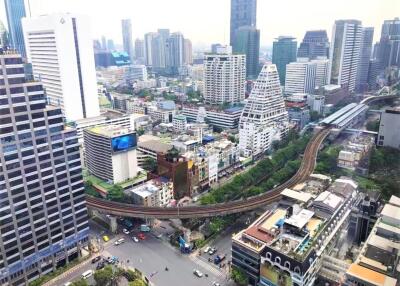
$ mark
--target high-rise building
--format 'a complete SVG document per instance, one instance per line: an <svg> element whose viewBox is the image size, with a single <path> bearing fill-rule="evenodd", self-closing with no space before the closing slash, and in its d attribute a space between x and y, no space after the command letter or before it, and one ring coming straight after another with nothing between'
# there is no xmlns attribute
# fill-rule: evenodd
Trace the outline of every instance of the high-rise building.
<svg viewBox="0 0 400 286"><path fill-rule="evenodd" d="M259 66L259 57L260 35L260 31L254 27L250 26L243 26L236 29L235 40L233 44L233 52L247 55L246 56L246 72L247 78L257 78L258 74Z"/></svg>
<svg viewBox="0 0 400 286"><path fill-rule="evenodd" d="M144 63L144 55L145 57L144 41L140 39L136 39L135 42L135 56L136 60L142 63Z"/></svg>
<svg viewBox="0 0 400 286"><path fill-rule="evenodd" d="M115 45L113 40L112 39L108 39L107 42L107 50L111 51L115 51Z"/></svg>
<svg viewBox="0 0 400 286"><path fill-rule="evenodd" d="M386 109L381 115L377 145L380 146L391 146L389 147L400 149L400 109L396 109Z"/></svg>
<svg viewBox="0 0 400 286"><path fill-rule="evenodd" d="M134 50L132 36L132 27L131 20L129 19L123 19L121 22L122 27L122 31L123 47L124 51L129 54L131 61L132 63L134 59Z"/></svg>
<svg viewBox="0 0 400 286"><path fill-rule="evenodd" d="M313 62L308 61L308 58L303 60L299 60L291 63L286 66L285 87L285 94L290 95L297 93L311 93L314 91L315 87L316 74L317 64Z"/></svg>
<svg viewBox="0 0 400 286"><path fill-rule="evenodd" d="M26 17L26 12L25 7L24 0L5 0L5 8L6 12L9 31L10 41L10 46L15 49L26 59L26 52L24 42L24 38L21 21L22 18Z"/></svg>
<svg viewBox="0 0 400 286"><path fill-rule="evenodd" d="M269 149L273 140L279 140L288 132L288 114L286 110L280 86L278 72L275 64L270 65L266 64L263 67L255 83L250 95L247 99L247 101L242 113L239 124L239 148L241 153L245 156L256 156L264 152Z"/></svg>
<svg viewBox="0 0 400 286"><path fill-rule="evenodd" d="M377 53L377 58L380 63L380 69L382 70L390 66L400 66L400 19L396 17L392 20L385 20L382 26L381 35L379 46Z"/></svg>
<svg viewBox="0 0 400 286"><path fill-rule="evenodd" d="M311 31L307 31L299 47L297 54L297 58L304 57L311 59L315 59L318 57L329 57L329 42L326 30L313 30Z"/></svg>
<svg viewBox="0 0 400 286"><path fill-rule="evenodd" d="M178 32L176 32L171 34L167 40L166 45L166 65L168 73L173 74L178 74L178 69L184 65L184 38L182 34Z"/></svg>
<svg viewBox="0 0 400 286"><path fill-rule="evenodd" d="M188 39L184 39L184 64L189 65L193 63L192 45L191 41Z"/></svg>
<svg viewBox="0 0 400 286"><path fill-rule="evenodd" d="M211 47L211 53L217 53L217 49L223 47L223 45L219 43L214 43L216 44L212 44Z"/></svg>
<svg viewBox="0 0 400 286"><path fill-rule="evenodd" d="M233 46L235 42L236 32L239 27L245 26L256 27L256 22L257 0L231 0L231 4L230 27L230 45Z"/></svg>
<svg viewBox="0 0 400 286"><path fill-rule="evenodd" d="M206 54L204 57L204 102L212 104L237 103L243 100L245 96L246 66L246 60L245 55L233 54L230 46L224 48L226 49L219 48L217 54Z"/></svg>
<svg viewBox="0 0 400 286"><path fill-rule="evenodd" d="M101 46L103 50L107 50L107 40L105 36L102 36L101 39Z"/></svg>
<svg viewBox="0 0 400 286"><path fill-rule="evenodd" d="M362 30L362 35L360 53L358 62L356 82L356 88L357 92L363 92L368 90L368 75L369 63L371 58L374 29L373 27L364 27Z"/></svg>
<svg viewBox="0 0 400 286"><path fill-rule="evenodd" d="M76 16L72 14L53 14L31 18L25 18L22 20L27 51L28 59L32 66L34 76L42 82L46 90L47 97L50 104L61 107L63 113L67 120L75 120L99 115L99 102L97 92L97 85L92 40L89 25L89 18L82 16Z"/></svg>
<svg viewBox="0 0 400 286"><path fill-rule="evenodd" d="M145 64L148 66L152 66L152 44L153 38L155 38L157 34L152 32L148 33L147 32L144 36L144 52Z"/></svg>
<svg viewBox="0 0 400 286"><path fill-rule="evenodd" d="M281 85L285 85L286 65L296 61L297 43L293 37L281 36L273 42L273 46L272 63L276 65L279 75Z"/></svg>
<svg viewBox="0 0 400 286"><path fill-rule="evenodd" d="M163 71L166 67L166 54L165 56L166 50L166 39L162 36L163 35L156 33L152 39L151 43L151 47L152 67L153 71Z"/></svg>
<svg viewBox="0 0 400 286"><path fill-rule="evenodd" d="M316 68L315 85L316 88L322 87L328 84L329 63L329 60L325 57L320 57L322 58L317 57L316 59L312 60L311 61L311 62L316 64Z"/></svg>
<svg viewBox="0 0 400 286"><path fill-rule="evenodd" d="M2 209L0 213L0 285L28 285L31 281L64 265L79 256L80 248L87 244L89 231L78 140L75 128L64 128L61 110L57 107L47 106L42 84L38 82L26 82L22 59L18 54L2 53L0 57L0 115L0 201Z"/></svg>
<svg viewBox="0 0 400 286"><path fill-rule="evenodd" d="M8 33L2 21L0 19L0 48L8 47L9 45L9 38Z"/></svg>
<svg viewBox="0 0 400 286"><path fill-rule="evenodd" d="M330 52L330 62L329 83L340 85L346 87L351 92L355 90L356 80L360 50L361 45L362 29L361 21L355 20L337 20L333 26L331 47Z"/></svg>
<svg viewBox="0 0 400 286"><path fill-rule="evenodd" d="M377 84L377 80L380 68L380 62L376 59L372 59L369 61L368 76L368 86L370 90L374 90L376 88Z"/></svg>

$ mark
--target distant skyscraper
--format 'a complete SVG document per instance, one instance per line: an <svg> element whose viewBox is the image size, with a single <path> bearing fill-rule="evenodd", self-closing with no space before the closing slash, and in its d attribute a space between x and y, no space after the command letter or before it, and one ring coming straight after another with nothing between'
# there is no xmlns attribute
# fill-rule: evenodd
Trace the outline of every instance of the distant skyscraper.
<svg viewBox="0 0 400 286"><path fill-rule="evenodd" d="M373 27L366 27L362 29L362 35L360 52L357 70L356 85L356 90L359 92L363 92L368 90L368 72L370 60L371 58L372 48L374 29Z"/></svg>
<svg viewBox="0 0 400 286"><path fill-rule="evenodd" d="M25 40L27 51L28 59L32 66L34 76L42 82L46 92L49 103L56 106L60 106L67 120L75 120L99 115L99 104L97 92L97 85L92 38L90 32L90 27L89 18L82 16L75 16L72 14L67 13L42 16L35 18L23 18L23 22Z"/></svg>
<svg viewBox="0 0 400 286"><path fill-rule="evenodd" d="M369 90L373 90L376 88L377 84L377 78L379 73L380 67L380 62L376 59L371 59L369 63L368 76L368 84Z"/></svg>
<svg viewBox="0 0 400 286"><path fill-rule="evenodd" d="M330 52L330 65L329 82L332 84L336 84L349 88L347 89L351 92L355 90L356 80L361 43L362 29L361 21L355 20L336 20L332 32L332 40Z"/></svg>
<svg viewBox="0 0 400 286"><path fill-rule="evenodd" d="M168 72L172 74L178 74L178 69L184 65L184 38L182 34L178 32L174 33L173 32L167 40L166 59L166 64Z"/></svg>
<svg viewBox="0 0 400 286"><path fill-rule="evenodd" d="M107 50L111 51L115 51L115 45L113 40L112 39L108 39L107 42Z"/></svg>
<svg viewBox="0 0 400 286"><path fill-rule="evenodd" d="M211 53L217 53L217 49L221 47L223 47L223 45L219 43L214 43L216 44L212 44L211 47Z"/></svg>
<svg viewBox="0 0 400 286"><path fill-rule="evenodd" d="M231 5L230 28L230 45L233 46L235 42L235 34L238 28L244 26L256 27L256 20L257 0L231 0Z"/></svg>
<svg viewBox="0 0 400 286"><path fill-rule="evenodd" d="M105 36L102 36L101 39L101 46L103 50L107 50L107 40Z"/></svg>
<svg viewBox="0 0 400 286"><path fill-rule="evenodd" d="M146 33L144 36L144 40L145 64L148 66L152 66L152 45L153 37L154 39L157 35L157 33L149 32L151 33Z"/></svg>
<svg viewBox="0 0 400 286"><path fill-rule="evenodd" d="M243 100L245 96L246 64L245 59L245 55L233 55L230 45L224 49L222 47L218 49L216 54L206 54L204 57L204 101L207 103L220 105L226 103L237 103Z"/></svg>
<svg viewBox="0 0 400 286"><path fill-rule="evenodd" d="M312 60L311 62L316 64L316 73L315 84L316 88L319 87L323 87L323 86L328 84L329 64L329 59L325 58L326 57L323 57Z"/></svg>
<svg viewBox="0 0 400 286"><path fill-rule="evenodd" d="M390 66L400 66L400 22L399 18L396 18L392 20L385 20L382 26L381 36L377 53L377 58L380 63L380 68L384 69Z"/></svg>
<svg viewBox="0 0 400 286"><path fill-rule="evenodd" d="M158 72L159 71L164 71L166 67L166 42L167 38L161 34L157 33L156 33L152 39L151 44L151 45L152 67L154 71Z"/></svg>
<svg viewBox="0 0 400 286"><path fill-rule="evenodd" d="M3 47L9 46L9 38L8 33L2 21L0 19L0 48Z"/></svg>
<svg viewBox="0 0 400 286"><path fill-rule="evenodd" d="M303 59L296 62L292 62L286 66L285 87L285 94L291 95L295 93L311 93L314 91L315 87L316 74L317 64L313 62L308 61L308 59Z"/></svg>
<svg viewBox="0 0 400 286"><path fill-rule="evenodd" d="M64 128L63 118L60 108L46 105L46 100L42 84L35 82L26 82L21 56L14 54L0 54L0 68L3 72L0 87L1 98L0 103L1 118L0 125L0 194L1 201L0 224L0 285L27 285L33 280L48 273L80 256L80 249L87 245L89 228L82 175L79 146L76 130L71 128ZM91 43L91 37L86 40Z"/></svg>
<svg viewBox="0 0 400 286"><path fill-rule="evenodd" d="M275 64L279 74L279 78L282 86L285 84L286 65L296 61L297 43L293 37L281 36L273 42L273 46L272 63Z"/></svg>
<svg viewBox="0 0 400 286"><path fill-rule="evenodd" d="M21 19L26 17L26 12L25 7L24 0L5 0L5 6L6 12L9 31L10 42L10 46L15 49L26 59L26 53L25 49L23 32L22 28Z"/></svg>
<svg viewBox="0 0 400 286"><path fill-rule="evenodd" d="M192 44L190 40L188 39L184 39L184 64L188 65L193 63L192 46Z"/></svg>
<svg viewBox="0 0 400 286"><path fill-rule="evenodd" d="M247 101L242 113L239 124L239 149L244 156L255 156L264 152L269 149L273 140L281 139L288 131L288 114L286 110L280 86L279 76L275 65L264 65L255 83L250 95L247 99Z"/></svg>
<svg viewBox="0 0 400 286"><path fill-rule="evenodd" d="M122 27L122 31L123 47L124 51L129 54L131 61L132 63L134 59L134 50L132 36L132 27L131 20L129 19L123 19L121 22Z"/></svg>
<svg viewBox="0 0 400 286"><path fill-rule="evenodd" d="M246 54L246 73L248 78L257 78L258 74L259 60L260 33L260 31L254 27L248 26L242 26L237 29L235 36L235 41L233 45L233 52L237 53Z"/></svg>
<svg viewBox="0 0 400 286"><path fill-rule="evenodd" d="M144 49L144 41L140 39L136 39L135 42L135 58L140 61L143 61L144 63L144 54L145 56Z"/></svg>
<svg viewBox="0 0 400 286"><path fill-rule="evenodd" d="M318 57L329 57L329 42L327 34L325 30L314 30L312 31L307 31L304 37L302 42L299 47L297 57L306 57L310 59L314 59Z"/></svg>

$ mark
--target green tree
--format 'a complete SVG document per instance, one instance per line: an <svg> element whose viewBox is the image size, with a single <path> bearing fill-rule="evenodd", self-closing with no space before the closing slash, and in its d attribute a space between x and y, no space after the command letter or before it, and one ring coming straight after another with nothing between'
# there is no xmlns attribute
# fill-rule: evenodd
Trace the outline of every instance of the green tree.
<svg viewBox="0 0 400 286"><path fill-rule="evenodd" d="M88 286L88 284L86 280L82 279L79 280L72 283L72 286Z"/></svg>
<svg viewBox="0 0 400 286"><path fill-rule="evenodd" d="M139 279L138 279L134 281L129 283L129 286L147 286L145 282L143 280Z"/></svg>
<svg viewBox="0 0 400 286"><path fill-rule="evenodd" d="M148 159L147 157L143 163L143 168L147 171L154 173L157 169L157 162L154 158L148 157Z"/></svg>
<svg viewBox="0 0 400 286"><path fill-rule="evenodd" d="M107 199L113 201L120 201L120 202L124 200L124 193L122 187L121 187L117 185L113 185L110 189L107 194Z"/></svg>
<svg viewBox="0 0 400 286"><path fill-rule="evenodd" d="M145 132L145 130L141 127L139 128L138 128L137 132L136 130L137 136L140 136L144 134Z"/></svg>
<svg viewBox="0 0 400 286"><path fill-rule="evenodd" d="M380 121L378 120L374 120L376 121L369 121L366 126L366 128L369 132L370 131L378 132L379 130Z"/></svg>
<svg viewBox="0 0 400 286"><path fill-rule="evenodd" d="M112 280L113 276L113 270L111 266L109 265L103 269L99 270L94 273L94 280L96 281L96 285L99 286L106 286L110 284Z"/></svg>
<svg viewBox="0 0 400 286"><path fill-rule="evenodd" d="M311 111L310 116L310 120L312 121L316 121L321 118L321 115L316 111Z"/></svg>
<svg viewBox="0 0 400 286"><path fill-rule="evenodd" d="M237 284L241 286L245 286L248 285L248 277L246 273L242 270L235 267L233 267L231 273L231 277Z"/></svg>

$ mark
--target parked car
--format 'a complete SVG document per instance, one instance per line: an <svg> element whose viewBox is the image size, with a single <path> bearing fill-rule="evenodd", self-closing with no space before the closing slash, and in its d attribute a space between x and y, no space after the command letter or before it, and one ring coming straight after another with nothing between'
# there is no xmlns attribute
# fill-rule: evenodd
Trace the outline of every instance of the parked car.
<svg viewBox="0 0 400 286"><path fill-rule="evenodd" d="M217 249L214 247L213 247L209 250L208 254L209 252L209 255L212 255L216 253Z"/></svg>
<svg viewBox="0 0 400 286"><path fill-rule="evenodd" d="M82 279L86 279L92 276L94 272L92 271L94 270L88 270L81 274Z"/></svg>
<svg viewBox="0 0 400 286"><path fill-rule="evenodd" d="M200 278L203 276L203 273L198 270L195 269L193 272L194 275Z"/></svg>
<svg viewBox="0 0 400 286"><path fill-rule="evenodd" d="M129 230L128 231L125 227L123 230L124 235L125 234L128 235L130 233Z"/></svg>
<svg viewBox="0 0 400 286"><path fill-rule="evenodd" d="M220 286L220 283L214 281L212 284L212 286Z"/></svg>
<svg viewBox="0 0 400 286"><path fill-rule="evenodd" d="M211 249L211 248L212 247L208 246L204 249L204 253L208 253Z"/></svg>
<svg viewBox="0 0 400 286"><path fill-rule="evenodd" d="M105 262L102 261L98 263L96 267L96 270L99 270L105 267Z"/></svg>
<svg viewBox="0 0 400 286"><path fill-rule="evenodd" d="M226 255L224 254L218 254L214 259L214 264L218 264L222 262L226 257Z"/></svg>
<svg viewBox="0 0 400 286"><path fill-rule="evenodd" d="M139 242L139 239L135 236L134 237L133 235L132 240L137 243Z"/></svg>
<svg viewBox="0 0 400 286"><path fill-rule="evenodd" d="M121 238L117 240L114 242L114 245L118 246L119 245L125 242L125 239L123 238Z"/></svg>
<svg viewBox="0 0 400 286"><path fill-rule="evenodd" d="M106 235L105 235L102 237L105 242L108 242L109 241L109 237Z"/></svg>
<svg viewBox="0 0 400 286"><path fill-rule="evenodd" d="M94 257L91 261L92 265L93 264L101 260L101 256L96 256L98 257Z"/></svg>
<svg viewBox="0 0 400 286"><path fill-rule="evenodd" d="M64 283L64 286L68 286L72 285L72 282L67 281L69 282Z"/></svg>

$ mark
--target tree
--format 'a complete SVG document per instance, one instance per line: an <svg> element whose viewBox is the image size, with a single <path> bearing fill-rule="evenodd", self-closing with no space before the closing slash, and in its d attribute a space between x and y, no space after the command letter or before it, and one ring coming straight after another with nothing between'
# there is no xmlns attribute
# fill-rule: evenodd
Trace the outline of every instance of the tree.
<svg viewBox="0 0 400 286"><path fill-rule="evenodd" d="M148 157L148 159L147 157L143 163L143 167L145 170L150 172L153 173L157 170L157 162L154 158Z"/></svg>
<svg viewBox="0 0 400 286"><path fill-rule="evenodd" d="M380 121L378 120L374 120L376 121L369 121L366 126L366 128L369 132L370 131L378 132L379 130Z"/></svg>
<svg viewBox="0 0 400 286"><path fill-rule="evenodd" d="M88 283L85 281L87 280L81 279L77 281L76 281L71 284L73 286L88 286Z"/></svg>
<svg viewBox="0 0 400 286"><path fill-rule="evenodd" d="M137 279L137 280L134 281L129 283L129 286L146 286L146 283L142 280Z"/></svg>
<svg viewBox="0 0 400 286"><path fill-rule="evenodd" d="M316 111L311 111L310 116L310 120L313 121L311 122L316 121L321 118L321 115Z"/></svg>
<svg viewBox="0 0 400 286"><path fill-rule="evenodd" d="M96 285L99 286L106 286L111 283L113 275L113 270L111 266L109 265L104 268L104 269L96 271L94 275L94 280L96 281Z"/></svg>
<svg viewBox="0 0 400 286"><path fill-rule="evenodd" d="M138 129L136 133L137 133L137 136L140 136L144 134L145 132L145 130L141 127L139 128Z"/></svg>
<svg viewBox="0 0 400 286"><path fill-rule="evenodd" d="M113 185L109 191L108 191L107 195L107 199L113 201L123 201L124 199L124 193L122 187L121 187L117 185Z"/></svg>
<svg viewBox="0 0 400 286"><path fill-rule="evenodd" d="M231 276L234 281L239 285L242 286L244 286L248 285L248 277L246 273L242 270L238 268L234 267L232 269Z"/></svg>

